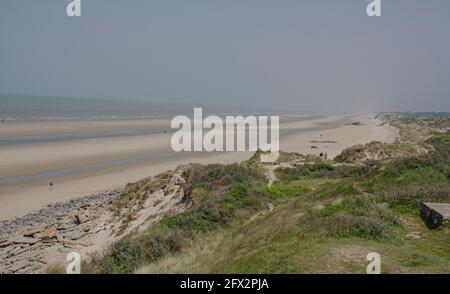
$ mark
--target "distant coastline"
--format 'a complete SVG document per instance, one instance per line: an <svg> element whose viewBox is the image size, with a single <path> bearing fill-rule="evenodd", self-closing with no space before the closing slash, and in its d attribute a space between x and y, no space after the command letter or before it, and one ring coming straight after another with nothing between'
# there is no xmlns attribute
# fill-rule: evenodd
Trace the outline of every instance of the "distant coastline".
<svg viewBox="0 0 450 294"><path fill-rule="evenodd" d="M0 93L0 123L14 122L65 121L94 120L110 120L151 119L164 118L179 114L189 114L196 105L195 103L180 103L158 102L151 102L135 100L114 100L87 98L60 97L7 94ZM234 107L222 105L210 105L201 103L207 112L218 114L256 112L267 112L267 109L260 109L257 107L252 107L251 112L249 108L241 107Z"/></svg>

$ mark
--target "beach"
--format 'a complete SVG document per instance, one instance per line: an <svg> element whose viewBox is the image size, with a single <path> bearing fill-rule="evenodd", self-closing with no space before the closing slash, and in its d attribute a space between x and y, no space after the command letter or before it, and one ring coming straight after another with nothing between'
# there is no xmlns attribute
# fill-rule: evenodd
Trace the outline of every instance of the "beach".
<svg viewBox="0 0 450 294"><path fill-rule="evenodd" d="M0 220L21 216L50 204L119 188L129 183L176 167L180 165L194 162L203 164L239 162L250 158L254 152L172 152L170 142L173 132L170 128L171 117L153 119L123 120L22 122L2 124L0 128L0 205ZM289 114L280 116L280 149L284 151L318 155L322 152L331 159L347 147L372 141L393 142L397 136L397 130L368 114L322 115ZM49 182L53 182L53 188L49 187Z"/></svg>

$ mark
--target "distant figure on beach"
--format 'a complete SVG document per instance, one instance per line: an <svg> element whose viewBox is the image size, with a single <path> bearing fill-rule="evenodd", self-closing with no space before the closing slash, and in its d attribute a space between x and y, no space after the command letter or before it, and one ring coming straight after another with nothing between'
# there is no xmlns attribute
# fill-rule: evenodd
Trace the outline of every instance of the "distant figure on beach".
<svg viewBox="0 0 450 294"><path fill-rule="evenodd" d="M321 158L323 158L324 155L322 151L319 156Z"/></svg>
<svg viewBox="0 0 450 294"><path fill-rule="evenodd" d="M324 159L327 160L327 153L324 154Z"/></svg>
<svg viewBox="0 0 450 294"><path fill-rule="evenodd" d="M54 186L53 182L50 182L49 185L49 190L53 190L53 186Z"/></svg>

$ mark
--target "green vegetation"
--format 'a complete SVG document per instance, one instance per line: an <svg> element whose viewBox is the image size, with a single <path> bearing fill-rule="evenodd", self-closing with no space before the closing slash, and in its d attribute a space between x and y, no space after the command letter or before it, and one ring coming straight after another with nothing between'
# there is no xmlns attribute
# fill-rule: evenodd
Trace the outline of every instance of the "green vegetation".
<svg viewBox="0 0 450 294"><path fill-rule="evenodd" d="M94 256L91 263L85 265L85 272L127 273L135 271L149 273L364 273L367 263L365 258L369 251L379 252L382 257L382 272L387 273L450 273L450 228L446 225L432 231L426 227L419 214L419 206L422 201L450 202L450 135L441 133L426 140L429 152L375 161L371 160L356 164L337 164L333 162L308 161L303 164L283 165L274 170L278 180L268 187L265 175L265 166L253 160L240 164L224 165L193 165L185 170L185 191L193 203L192 207L181 213L166 218L157 225L142 233L127 236L116 243L102 256ZM282 153L281 162L287 163L291 160L298 160L299 156ZM131 194L142 189L132 185L126 189ZM385 146L388 151L398 147ZM121 207L127 207L126 197Z"/></svg>
<svg viewBox="0 0 450 294"><path fill-rule="evenodd" d="M164 219L160 224L141 234L126 236L112 246L104 256L93 256L90 264L85 265L87 272L116 273L126 273L131 272L144 264L155 261L170 253L178 252L182 248L193 240L199 234L227 227L238 220L247 218L262 208L270 196L265 191L266 179L261 168L247 163L242 164L222 165L215 164L206 166L194 165L187 169L184 176L188 179L185 188L189 196L193 195L196 201L192 207L184 212ZM127 185L126 192L130 195L124 195L123 199L131 199L136 203L136 191L140 191L139 185ZM143 182L139 184L145 186L148 184Z"/></svg>
<svg viewBox="0 0 450 294"><path fill-rule="evenodd" d="M306 193L310 191L310 188L302 181L294 181L286 183L281 183L277 182L275 183L271 186L267 188L267 192L271 195L275 197L289 197L301 195Z"/></svg>

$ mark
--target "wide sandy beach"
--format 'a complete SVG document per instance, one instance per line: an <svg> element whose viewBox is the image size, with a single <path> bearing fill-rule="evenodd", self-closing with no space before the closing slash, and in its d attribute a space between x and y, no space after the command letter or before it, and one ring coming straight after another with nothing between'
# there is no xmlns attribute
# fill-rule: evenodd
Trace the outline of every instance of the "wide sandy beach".
<svg viewBox="0 0 450 294"><path fill-rule="evenodd" d="M126 184L190 162L207 163L230 163L248 159L253 154L249 152L177 153L172 151L170 144L172 133L170 129L170 119L150 119L144 120L38 122L9 123L0 125L0 219L7 219L24 214L52 203L122 187ZM280 122L280 149L284 151L312 154L327 153L329 158L333 158L345 148L353 145L372 141L393 142L397 135L397 130L368 115L282 115ZM355 121L362 122L361 126L350 125ZM49 182L55 183L53 189L49 189ZM335 143L326 143L326 141L335 141ZM318 147L313 150L312 145Z"/></svg>

